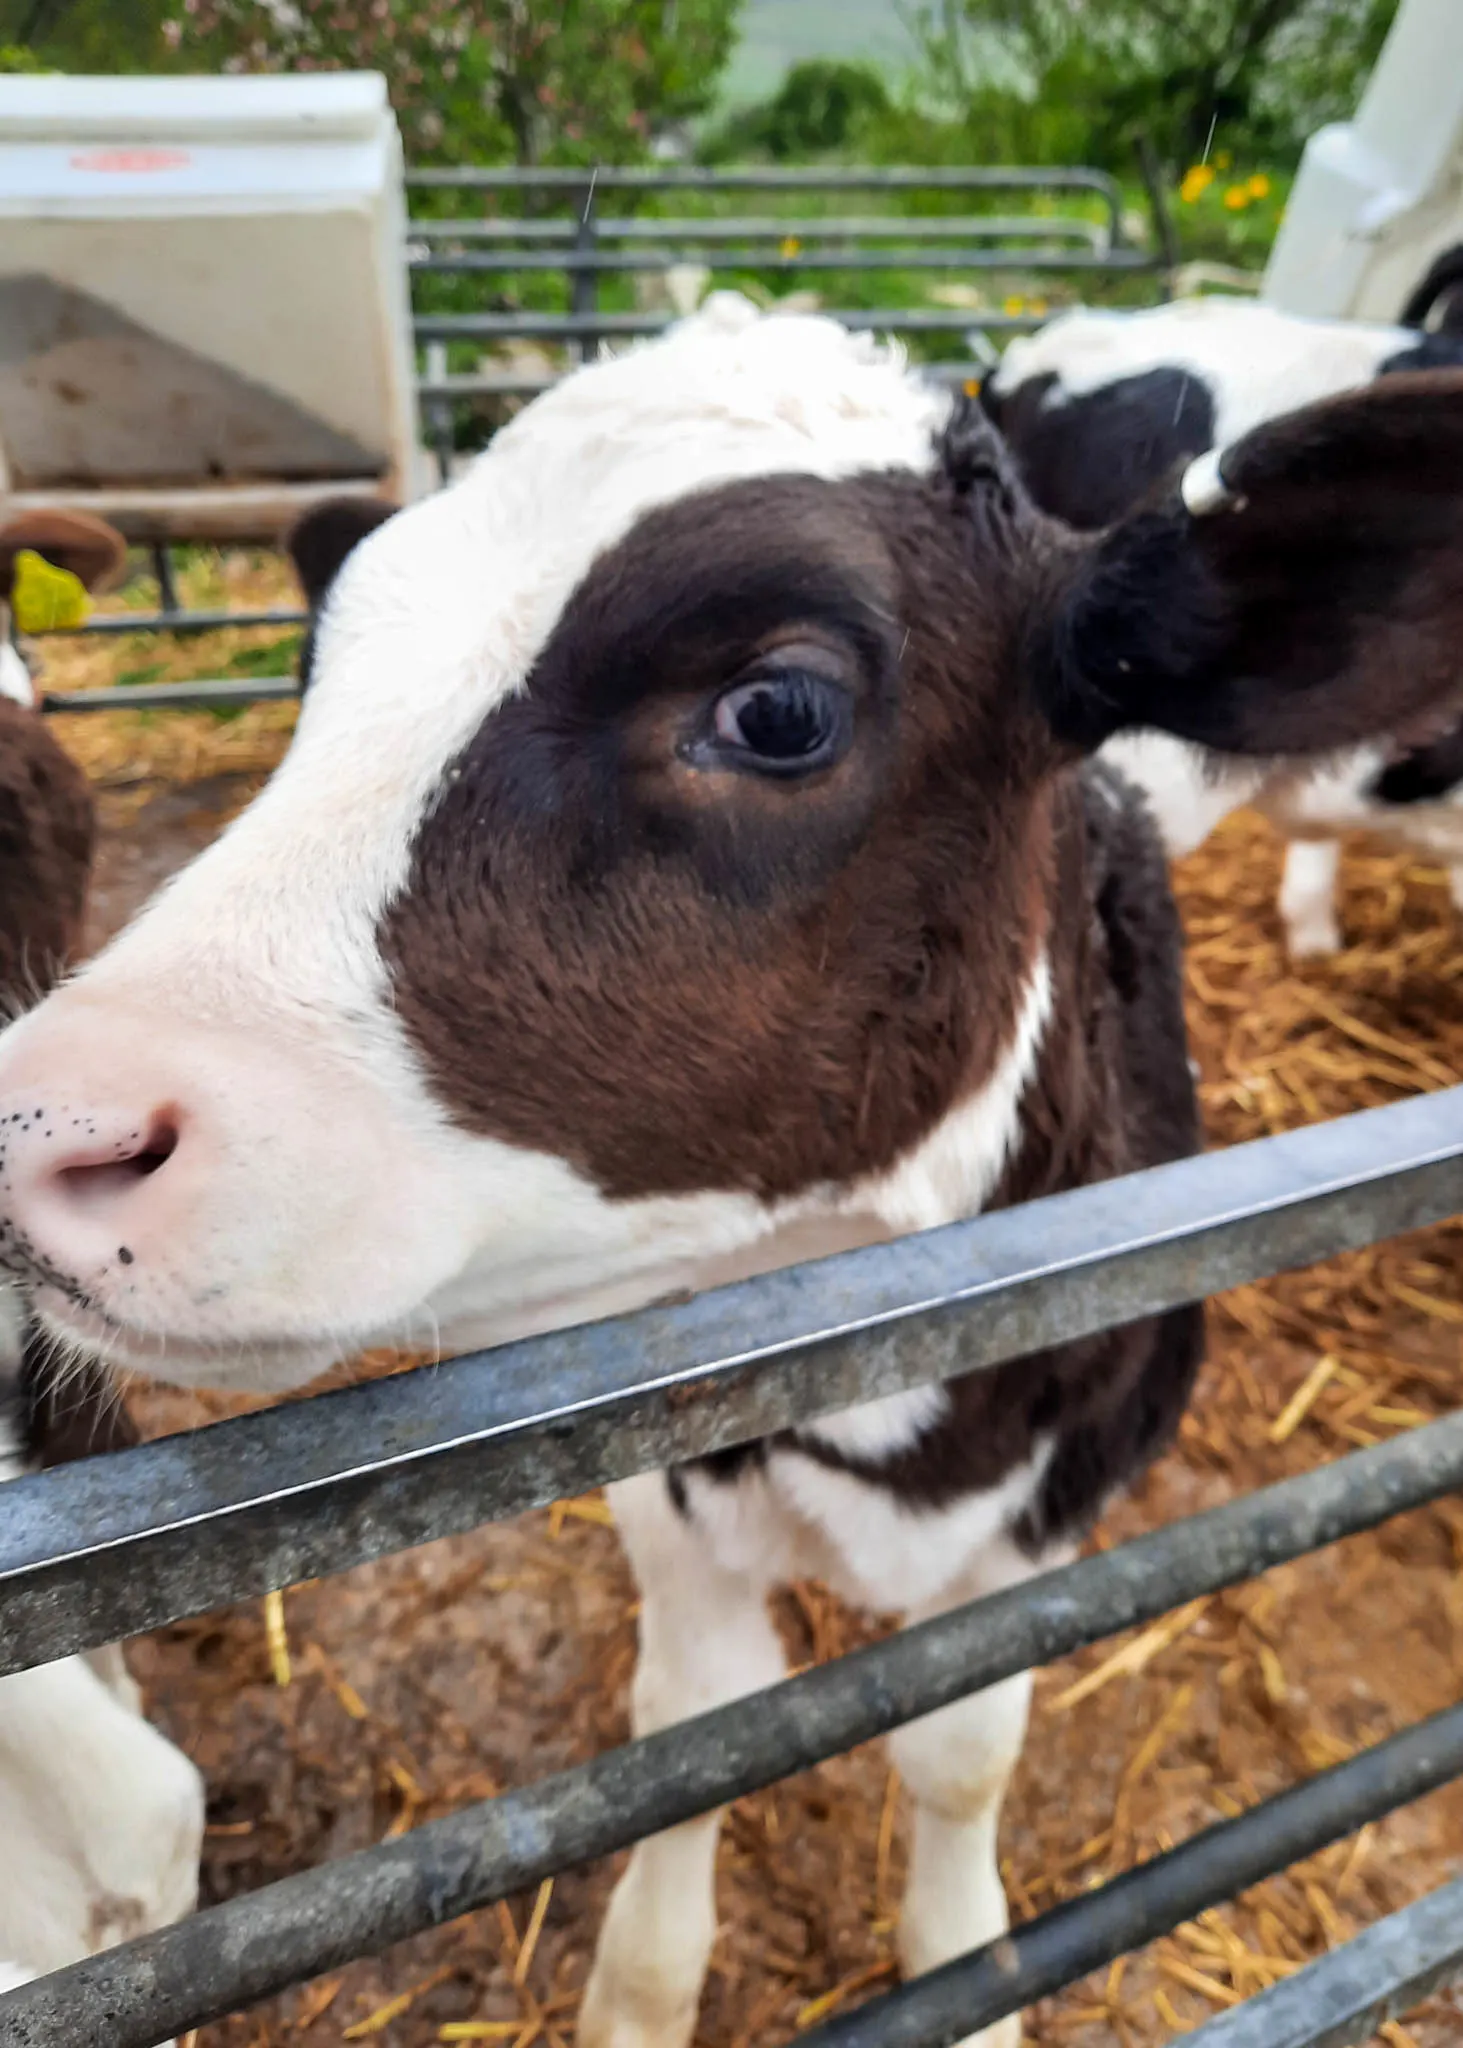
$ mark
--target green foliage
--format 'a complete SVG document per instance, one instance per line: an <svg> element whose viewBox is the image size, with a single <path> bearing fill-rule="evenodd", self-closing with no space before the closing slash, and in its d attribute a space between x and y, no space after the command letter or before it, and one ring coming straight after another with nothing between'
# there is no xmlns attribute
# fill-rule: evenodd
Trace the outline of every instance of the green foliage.
<svg viewBox="0 0 1463 2048"><path fill-rule="evenodd" d="M0 43L11 33L37 63L70 71L207 71L258 72L365 69L385 74L410 157L438 163L582 163L632 161L644 155L657 129L697 116L709 107L735 38L741 0L563 0L554 8L533 0L290 0L16 0L0 0Z"/></svg>
<svg viewBox="0 0 1463 2048"><path fill-rule="evenodd" d="M782 163L833 152L853 151L887 121L894 109L881 74L868 63L818 59L796 64L787 73L772 99L732 117L711 137L702 152L707 161L757 154Z"/></svg>
<svg viewBox="0 0 1463 2048"><path fill-rule="evenodd" d="M918 18L926 84L952 112L1019 98L1034 110L1032 137L1044 161L1054 139L1059 153L1111 165L1130 162L1137 137L1146 134L1175 168L1194 160L1216 133L1240 149L1262 150L1292 160L1316 125L1350 111L1396 12L1397 0L1104 0L1099 7L1080 0L946 0L936 13ZM1001 52L1009 76L993 88L984 59L993 46ZM1074 135L1087 146L1071 150Z"/></svg>
<svg viewBox="0 0 1463 2048"><path fill-rule="evenodd" d="M137 72L168 68L168 52L161 29L173 0L39 0L0 0L0 43L11 40L24 45L31 62L4 67L15 70L56 70L77 73Z"/></svg>
<svg viewBox="0 0 1463 2048"><path fill-rule="evenodd" d="M269 0L185 0L162 25L170 49L191 68L272 71L375 69L387 75L409 155L434 162L588 163L632 160L645 152L656 128L697 115L709 105L733 41L740 0L566 0L554 10L527 0L308 0L289 10Z"/></svg>

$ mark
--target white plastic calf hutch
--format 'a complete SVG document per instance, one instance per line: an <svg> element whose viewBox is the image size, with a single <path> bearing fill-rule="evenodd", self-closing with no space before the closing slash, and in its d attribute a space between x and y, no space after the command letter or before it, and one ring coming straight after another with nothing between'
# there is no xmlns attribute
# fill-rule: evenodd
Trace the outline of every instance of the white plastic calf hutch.
<svg viewBox="0 0 1463 2048"><path fill-rule="evenodd" d="M1266 274L1264 297L1286 310L1312 316L1381 321L1445 322L1463 330L1463 0L1403 0L1353 121L1324 127L1310 140Z"/></svg>
<svg viewBox="0 0 1463 2048"><path fill-rule="evenodd" d="M257 78L0 78L0 492L17 504L62 504L103 513L137 541L271 539L313 498L356 490L412 497L419 487L400 139L381 77L366 73Z"/></svg>

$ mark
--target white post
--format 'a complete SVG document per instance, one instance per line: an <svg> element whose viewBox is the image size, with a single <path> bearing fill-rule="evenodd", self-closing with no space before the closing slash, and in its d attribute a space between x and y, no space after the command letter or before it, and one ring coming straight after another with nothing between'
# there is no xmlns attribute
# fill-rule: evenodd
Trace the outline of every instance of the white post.
<svg viewBox="0 0 1463 2048"><path fill-rule="evenodd" d="M1403 0L1353 121L1325 127L1310 139L1267 270L1263 298L1287 311L1321 317L1394 321L1431 262L1446 248L1463 241L1463 0Z"/></svg>

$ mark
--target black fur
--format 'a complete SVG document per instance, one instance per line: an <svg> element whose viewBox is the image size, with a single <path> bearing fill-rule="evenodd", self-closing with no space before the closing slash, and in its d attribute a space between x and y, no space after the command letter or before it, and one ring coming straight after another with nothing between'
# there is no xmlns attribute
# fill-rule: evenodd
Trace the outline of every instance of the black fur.
<svg viewBox="0 0 1463 2048"><path fill-rule="evenodd" d="M1446 332L1420 333L1415 343L1385 359L1378 367L1377 376L1383 376L1463 368L1463 334Z"/></svg>
<svg viewBox="0 0 1463 2048"><path fill-rule="evenodd" d="M1463 718L1438 739L1414 749L1386 767L1366 791L1367 796L1383 804L1402 805L1434 801L1449 796L1463 784Z"/></svg>
<svg viewBox="0 0 1463 2048"><path fill-rule="evenodd" d="M398 507L377 499L345 497L322 502L304 513L289 533L285 543L308 606L310 618L299 656L299 681L302 696L309 688L313 675L316 624L321 607L347 557L362 540L394 514Z"/></svg>

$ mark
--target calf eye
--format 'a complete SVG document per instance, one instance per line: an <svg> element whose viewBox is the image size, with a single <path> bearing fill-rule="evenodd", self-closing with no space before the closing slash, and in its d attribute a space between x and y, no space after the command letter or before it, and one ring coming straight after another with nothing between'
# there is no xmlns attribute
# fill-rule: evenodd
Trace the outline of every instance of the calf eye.
<svg viewBox="0 0 1463 2048"><path fill-rule="evenodd" d="M849 694L831 679L806 669L782 668L765 672L724 692L714 704L710 741L694 753L709 765L733 766L772 775L793 776L830 765L846 748L853 728Z"/></svg>

